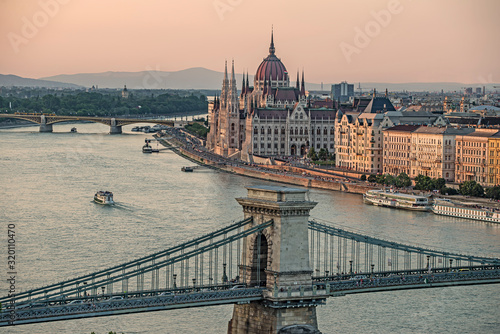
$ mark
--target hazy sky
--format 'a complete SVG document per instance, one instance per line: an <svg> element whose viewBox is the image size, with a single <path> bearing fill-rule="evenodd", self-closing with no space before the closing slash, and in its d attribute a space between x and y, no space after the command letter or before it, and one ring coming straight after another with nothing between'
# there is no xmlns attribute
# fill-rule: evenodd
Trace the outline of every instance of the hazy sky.
<svg viewBox="0 0 500 334"><path fill-rule="evenodd" d="M494 0L252 0L0 0L0 73L36 78L58 74L89 73L112 71L178 70L194 67L203 67L222 72L225 59L234 59L237 73L247 69L254 74L261 60L268 54L271 26L274 25L274 37L276 52L294 79L297 68L304 68L308 82L370 81L385 82L452 82L475 83L500 82L500 0Z"/></svg>

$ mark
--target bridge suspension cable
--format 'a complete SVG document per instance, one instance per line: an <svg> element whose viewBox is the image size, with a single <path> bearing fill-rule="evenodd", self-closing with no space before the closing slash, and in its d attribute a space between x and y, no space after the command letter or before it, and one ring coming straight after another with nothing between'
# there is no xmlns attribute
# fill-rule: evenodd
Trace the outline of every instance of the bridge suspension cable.
<svg viewBox="0 0 500 334"><path fill-rule="evenodd" d="M447 268L478 265L500 265L500 259L494 258L473 256L441 251L384 240L348 231L313 221L309 221L310 255L310 261L314 276L330 276L336 274L372 273L416 269Z"/></svg>
<svg viewBox="0 0 500 334"><path fill-rule="evenodd" d="M79 296L97 295L102 288L102 293L113 294L118 286L120 292L144 291L148 285L150 290L179 288L191 284L201 286L207 282L211 285L222 282L222 278L218 279L219 269L226 277L236 277L241 258L236 252L240 251L242 242L245 243L245 236L261 231L271 225L273 221L269 221L242 231L243 227L253 222L252 218L248 218L216 231L192 240L159 252L103 270L51 285L22 292L15 297L17 301L25 299L32 300L45 300L67 298ZM231 260L236 259L238 263L226 263L227 257ZM224 246L220 255L225 258L221 262L219 258L219 249ZM12 298L2 297L0 302L5 302ZM223 263L223 268L218 268L218 261ZM210 272L206 273L207 266L211 267ZM145 273L151 273L151 277L145 277ZM194 263L195 271L191 270ZM137 282L131 282L134 277Z"/></svg>

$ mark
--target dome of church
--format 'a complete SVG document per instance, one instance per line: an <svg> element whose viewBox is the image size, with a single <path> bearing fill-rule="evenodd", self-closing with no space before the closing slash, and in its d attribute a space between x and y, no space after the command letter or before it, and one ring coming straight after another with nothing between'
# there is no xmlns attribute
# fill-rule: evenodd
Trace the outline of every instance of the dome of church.
<svg viewBox="0 0 500 334"><path fill-rule="evenodd" d="M271 44L269 50L269 54L262 62L257 69L254 81L275 81L277 80L282 81L288 79L288 74L286 69L284 65L278 57L276 57L273 39L273 34L271 37Z"/></svg>

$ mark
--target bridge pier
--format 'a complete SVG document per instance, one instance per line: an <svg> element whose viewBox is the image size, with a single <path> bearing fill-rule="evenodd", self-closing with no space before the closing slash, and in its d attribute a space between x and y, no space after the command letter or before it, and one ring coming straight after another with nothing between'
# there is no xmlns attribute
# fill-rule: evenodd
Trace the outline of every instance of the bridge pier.
<svg viewBox="0 0 500 334"><path fill-rule="evenodd" d="M236 199L243 208L245 218L253 217L253 223L246 226L247 228L272 220L274 224L259 234L246 237L243 253L245 264L240 266L240 279L249 286L265 286L264 300L241 305L235 305L232 318L228 327L228 334L250 333L248 334L267 333L285 334L290 333L299 334L304 333L321 334L317 327L316 306L323 303L327 296L318 295L312 285L312 272L309 261L308 220L310 211L317 203L306 200L307 190L272 186L262 186L258 187L248 187L248 197Z"/></svg>
<svg viewBox="0 0 500 334"><path fill-rule="evenodd" d="M53 128L52 124L47 124L41 123L43 124L40 124L39 132L53 132Z"/></svg>
<svg viewBox="0 0 500 334"><path fill-rule="evenodd" d="M118 126L114 125L116 126L111 125L110 128L110 134L121 134L122 132L122 126Z"/></svg>

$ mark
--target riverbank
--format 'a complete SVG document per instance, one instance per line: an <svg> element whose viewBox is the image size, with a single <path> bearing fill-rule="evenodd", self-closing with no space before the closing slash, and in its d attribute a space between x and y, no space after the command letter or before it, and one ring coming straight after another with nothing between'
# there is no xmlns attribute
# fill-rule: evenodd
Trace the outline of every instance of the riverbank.
<svg viewBox="0 0 500 334"><path fill-rule="evenodd" d="M172 136L168 138L164 137L158 137L159 142L164 146L170 148L179 155L193 162L206 167L243 176L289 184L309 188L314 188L328 190L340 191L357 194L363 194L368 190L376 188L374 187L365 185L345 178L328 171L315 170L291 166L265 165L253 165L226 159L183 142Z"/></svg>

